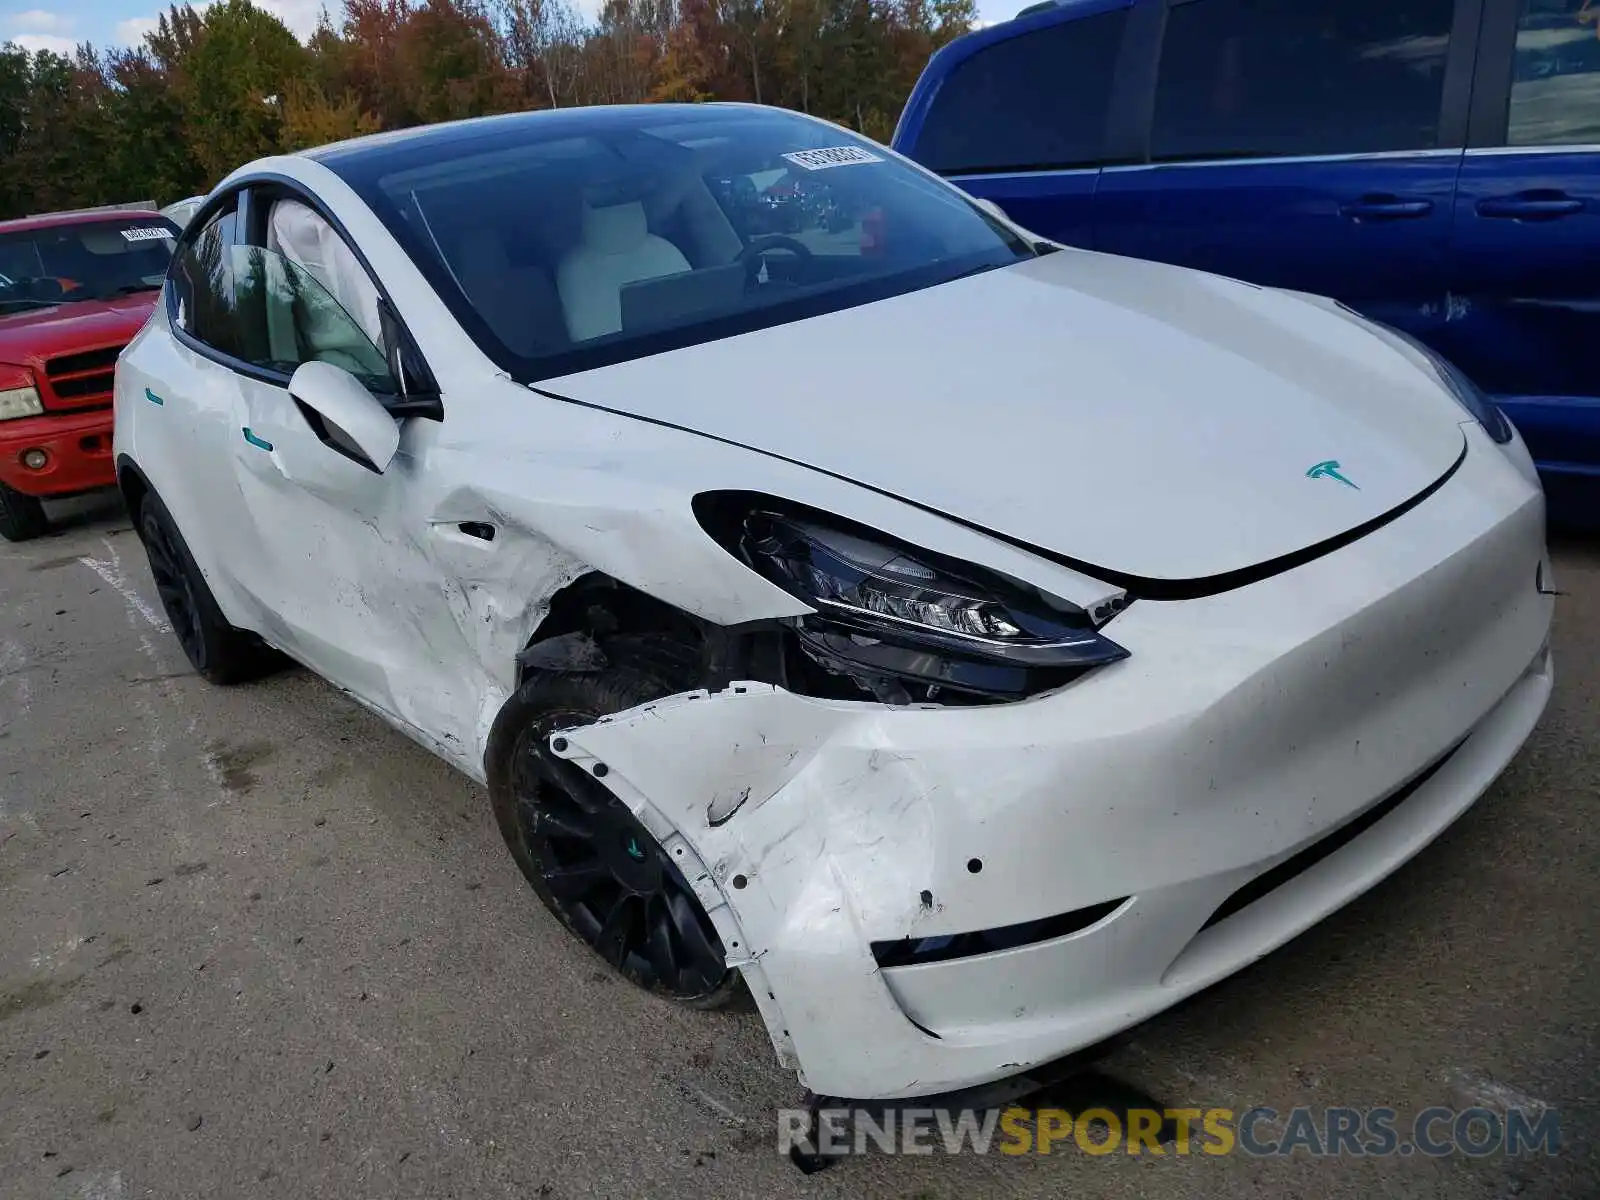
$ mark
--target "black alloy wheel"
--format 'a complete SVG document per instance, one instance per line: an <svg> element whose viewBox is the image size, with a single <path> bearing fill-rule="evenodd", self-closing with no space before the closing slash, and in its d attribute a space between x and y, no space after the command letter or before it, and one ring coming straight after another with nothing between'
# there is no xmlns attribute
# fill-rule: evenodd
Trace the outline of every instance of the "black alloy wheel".
<svg viewBox="0 0 1600 1200"><path fill-rule="evenodd" d="M286 660L251 633L229 625L168 511L153 492L140 501L135 519L161 603L179 643L194 670L210 682L224 686L257 678L283 666Z"/></svg>
<svg viewBox="0 0 1600 1200"><path fill-rule="evenodd" d="M546 748L547 738L558 729L590 724L599 714L550 712L529 727L525 749L517 755L514 786L523 839L539 869L547 901L566 925L616 969L641 986L662 990L683 1001L700 1000L715 992L728 974L721 941L681 872L623 802L570 766L558 767Z"/></svg>
<svg viewBox="0 0 1600 1200"><path fill-rule="evenodd" d="M538 897L570 930L631 982L695 1008L719 1008L736 996L740 975L727 967L724 946L707 913L676 862L622 800L580 766L552 753L549 740L559 731L591 724L601 716L679 690L646 670L615 666L593 674L551 674L524 684L506 705L491 736L487 761L491 796L503 836Z"/></svg>
<svg viewBox="0 0 1600 1200"><path fill-rule="evenodd" d="M186 655L197 670L204 670L204 649L199 605L182 558L157 506L148 503L142 507L140 529L154 582L165 612Z"/></svg>

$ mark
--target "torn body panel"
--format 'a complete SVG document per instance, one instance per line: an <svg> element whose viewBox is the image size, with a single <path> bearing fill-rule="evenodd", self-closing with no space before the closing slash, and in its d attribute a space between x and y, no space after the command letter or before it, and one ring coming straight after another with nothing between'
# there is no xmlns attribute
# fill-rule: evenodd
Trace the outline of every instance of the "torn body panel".
<svg viewBox="0 0 1600 1200"><path fill-rule="evenodd" d="M693 496L708 488L773 492L871 522L894 525L930 547L1034 582L1075 603L1099 606L1120 596L1120 590L1026 554L1002 541L792 464L751 458L746 452L689 434L565 404L490 375L478 381L474 405L452 408L447 422L408 421L395 461L381 477L341 459L355 502L341 509L280 474L274 456L245 446L221 416L214 422L221 449L239 465L212 507L228 509L235 528L253 528L263 554L243 557L215 540L222 528L215 519L193 522L207 541L196 550L231 623L254 631L347 691L481 782L489 728L517 681L517 656L535 639L555 594L585 574L600 572L712 626L732 626L805 614L810 608L733 557L706 534L694 514Z"/></svg>
<svg viewBox="0 0 1600 1200"><path fill-rule="evenodd" d="M1137 604L1113 623L1132 656L1084 681L1026 702L970 710L821 700L754 683L669 698L563 733L561 755L591 770L663 837L681 837L706 869L729 958L749 974L775 1044L815 1092L866 1098L905 1097L990 1081L1095 1043L1249 963L1363 891L1427 843L1483 791L1526 737L1549 695L1549 599L1535 587L1542 542L1538 497L1527 491L1521 511L1490 531L1460 528L1460 508L1441 504L1317 565L1227 595L1181 605ZM1114 901L1111 912L1082 929L960 958L879 968L873 943L927 942L1048 919ZM1351 841L1233 912L1228 898L1389 798L1394 806ZM1508 464L1483 457L1469 485L1492 510L1496 488L1526 487ZM1369 588L1374 571L1393 587L1375 603ZM1353 573L1341 555L1357 553L1366 571Z"/></svg>

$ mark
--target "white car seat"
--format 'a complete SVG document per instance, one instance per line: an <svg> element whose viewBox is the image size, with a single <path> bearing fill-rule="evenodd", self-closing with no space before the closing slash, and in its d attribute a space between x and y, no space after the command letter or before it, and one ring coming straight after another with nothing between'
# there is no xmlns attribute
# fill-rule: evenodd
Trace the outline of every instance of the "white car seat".
<svg viewBox="0 0 1600 1200"><path fill-rule="evenodd" d="M474 308L500 340L514 353L531 358L568 348L563 313L555 287L546 271L537 266L514 266L500 236L492 228L480 227L461 236L452 265L456 280Z"/></svg>
<svg viewBox="0 0 1600 1200"><path fill-rule="evenodd" d="M597 208L584 207L581 239L561 260L557 270L557 285L568 331L574 343L621 331L621 288L626 284L691 270L685 255L670 241L649 232L645 210L639 201Z"/></svg>

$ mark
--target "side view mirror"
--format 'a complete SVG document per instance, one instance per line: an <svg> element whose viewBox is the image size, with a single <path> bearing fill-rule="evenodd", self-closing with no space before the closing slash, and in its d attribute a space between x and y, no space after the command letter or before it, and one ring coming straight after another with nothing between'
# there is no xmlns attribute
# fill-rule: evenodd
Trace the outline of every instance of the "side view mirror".
<svg viewBox="0 0 1600 1200"><path fill-rule="evenodd" d="M290 379L288 390L319 439L331 449L381 474L392 461L399 445L399 428L393 416L351 373L330 363L312 361L301 364Z"/></svg>

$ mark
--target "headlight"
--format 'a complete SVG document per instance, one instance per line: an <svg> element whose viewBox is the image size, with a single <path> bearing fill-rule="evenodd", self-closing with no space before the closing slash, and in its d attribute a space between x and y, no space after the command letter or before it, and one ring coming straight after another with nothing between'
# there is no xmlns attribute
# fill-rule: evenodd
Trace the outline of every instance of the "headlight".
<svg viewBox="0 0 1600 1200"><path fill-rule="evenodd" d="M31 386L0 390L0 421L38 415L44 412L37 390Z"/></svg>
<svg viewBox="0 0 1600 1200"><path fill-rule="evenodd" d="M943 688L991 699L1014 699L1059 686L1086 670L1127 657L1127 651L1101 635L1082 609L1005 576L917 549L842 521L758 509L745 517L737 549L755 570L818 610L791 623L806 654L831 671L854 678L882 700L906 702L917 697L905 690L911 686L931 701Z"/></svg>
<svg viewBox="0 0 1600 1200"><path fill-rule="evenodd" d="M1415 337L1392 327L1375 322L1386 332L1405 342L1426 358L1442 382L1462 407L1481 424L1496 443L1505 444L1512 440L1513 428L1503 413L1460 369Z"/></svg>

